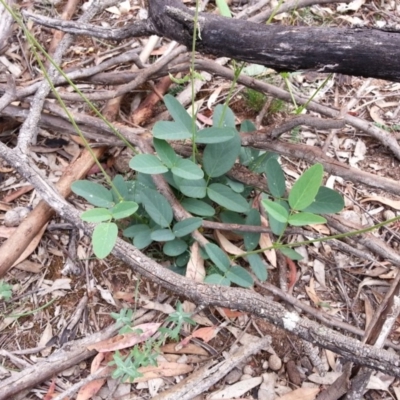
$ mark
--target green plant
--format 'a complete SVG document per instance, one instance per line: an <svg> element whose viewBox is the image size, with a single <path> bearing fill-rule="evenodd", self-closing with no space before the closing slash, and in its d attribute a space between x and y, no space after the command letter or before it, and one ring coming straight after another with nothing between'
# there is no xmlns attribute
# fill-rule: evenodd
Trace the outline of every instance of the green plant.
<svg viewBox="0 0 400 400"><path fill-rule="evenodd" d="M143 375L139 372L139 368L151 365L157 365L157 356L159 353L159 349L168 339L178 340L180 332L184 323L195 325L195 322L190 318L190 314L184 312L182 305L178 300L175 312L170 314L166 321L167 325L169 322L173 327L160 327L157 335L147 339L144 343L135 345L127 355L123 355L120 351L116 351L113 356L113 360L108 365L116 367L111 376L115 379L120 379L124 381L131 381ZM119 323L125 324L120 330L120 334L128 332L134 332L138 334L143 333L139 331L135 332L131 327L132 315L132 310L123 309L118 313L112 313L111 316Z"/></svg>
<svg viewBox="0 0 400 400"><path fill-rule="evenodd" d="M5 300L9 300L12 296L12 286L6 283L2 280L0 280L0 300L4 299Z"/></svg>
<svg viewBox="0 0 400 400"><path fill-rule="evenodd" d="M263 202L273 232L279 236L277 245L281 244L282 235L289 224L298 226L327 222L317 213L328 213L340 211L343 206L343 201L340 195L332 190L321 186L323 171L321 164L315 165L302 175L285 199L286 185L284 174L275 154L242 147L240 137L235 124L235 116L228 106L219 105L214 109L213 127L193 131L192 119L180 103L169 94L163 99L174 121L158 121L153 128L153 144L157 154L137 154L130 160L130 167L137 172L135 181L126 182L118 175L112 182L123 198L115 205L116 197L112 189L108 190L98 185L83 181L75 183L72 188L74 192L83 196L91 203L102 208L90 210L83 214L83 220L99 223L93 236L93 244L96 256L104 256L112 250L118 231L117 224L110 221L130 217L122 235L132 239L135 246L141 250L155 242L161 243L164 255L176 259L175 266L181 266L188 262L188 249L193 240L190 233L201 227L203 219L216 218L228 223L238 223L252 225L261 225L261 218L258 211L250 207L247 197L253 189L231 179L226 175L239 157L240 162L254 172L267 174L269 192ZM236 284L243 287L250 287L254 282L247 270L237 262L237 258L230 259L220 247L210 242L204 249L204 257L208 259L208 264L218 268L205 278L205 282L225 285ZM244 232L243 236L244 248L243 258L248 262L253 273L261 280L267 280L267 270L257 250L260 234ZM151 178L152 174L162 174L173 190L184 208L195 216L181 221L174 220L173 210L165 197L158 192ZM192 140L197 144L205 145L201 159L198 153L194 161L180 157L166 140ZM253 131L256 127L249 121L244 121L240 131ZM299 255L292 249L281 249L287 256L298 259ZM114 211L119 205L124 212L118 214Z"/></svg>
<svg viewBox="0 0 400 400"><path fill-rule="evenodd" d="M249 88L245 90L245 92L244 96L246 103L246 105L253 110L257 112L261 111L261 110L264 105L266 97L264 94L255 90Z"/></svg>

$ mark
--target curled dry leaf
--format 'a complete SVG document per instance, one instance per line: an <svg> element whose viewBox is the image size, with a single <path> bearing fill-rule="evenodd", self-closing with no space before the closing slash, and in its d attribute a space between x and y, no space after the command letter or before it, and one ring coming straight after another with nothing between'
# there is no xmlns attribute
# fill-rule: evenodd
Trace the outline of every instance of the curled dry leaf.
<svg viewBox="0 0 400 400"><path fill-rule="evenodd" d="M272 249L263 252L265 256L272 266L276 268L277 266L276 250ZM272 242L269 234L267 233L261 233L259 243L260 247L263 248L271 247L272 246ZM266 218L261 215L261 224L262 226L267 228L269 226L267 221Z"/></svg>
<svg viewBox="0 0 400 400"><path fill-rule="evenodd" d="M224 235L221 231L217 230L214 231L214 236L216 240L223 250L229 254L236 255L238 256L244 254L244 251L237 246L230 242Z"/></svg>
<svg viewBox="0 0 400 400"><path fill-rule="evenodd" d="M191 247L191 255L187 266L186 273L186 277L196 282L203 282L204 278L206 274L204 265L204 261L201 256L199 246L197 242L194 242Z"/></svg>
<svg viewBox="0 0 400 400"><path fill-rule="evenodd" d="M360 201L362 203L372 201L381 203L393 208L397 210L400 210L400 201L398 200L394 200L385 198L381 196L374 196L370 197L367 197Z"/></svg>
<svg viewBox="0 0 400 400"><path fill-rule="evenodd" d="M133 346L146 340L154 334L157 330L161 324L159 323L148 323L135 326L131 329L137 330L138 332L143 331L140 333L129 333L115 336L115 337L102 341L92 345L88 346L88 350L96 350L99 352L106 352L118 350Z"/></svg>

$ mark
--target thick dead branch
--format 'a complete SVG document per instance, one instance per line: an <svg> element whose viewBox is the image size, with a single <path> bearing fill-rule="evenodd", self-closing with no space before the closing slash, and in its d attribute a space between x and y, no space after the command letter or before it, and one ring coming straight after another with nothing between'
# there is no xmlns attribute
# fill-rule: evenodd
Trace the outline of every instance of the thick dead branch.
<svg viewBox="0 0 400 400"><path fill-rule="evenodd" d="M400 32L359 27L346 28L287 27L276 25L266 25L201 13L198 19L199 35L195 48L203 53L229 57L239 60L265 65L279 71L316 70L320 72L338 72L343 74L370 77L400 81L400 69L396 60L400 58ZM27 13L26 15L41 24L75 34L82 33L103 38L114 39L126 38L130 28L133 36L155 34L169 38L187 46L191 46L194 23L194 12L184 6L180 0L149 0L149 20L118 30L110 30L109 35L99 28L88 25L81 28L78 24L74 26L69 23L52 20Z"/></svg>

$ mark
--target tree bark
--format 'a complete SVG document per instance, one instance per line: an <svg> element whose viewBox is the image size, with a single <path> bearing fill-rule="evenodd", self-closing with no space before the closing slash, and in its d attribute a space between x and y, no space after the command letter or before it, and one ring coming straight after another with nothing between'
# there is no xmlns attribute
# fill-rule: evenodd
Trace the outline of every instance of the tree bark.
<svg viewBox="0 0 400 400"><path fill-rule="evenodd" d="M358 27L352 28L294 27L260 24L201 13L199 17L200 34L196 42L196 51L264 65L279 71L316 70L322 72L338 72L342 74L381 78L400 82L400 65L396 60L400 60L400 32ZM149 17L159 36L164 36L191 47L192 40L194 12L185 7L180 0L149 0Z"/></svg>

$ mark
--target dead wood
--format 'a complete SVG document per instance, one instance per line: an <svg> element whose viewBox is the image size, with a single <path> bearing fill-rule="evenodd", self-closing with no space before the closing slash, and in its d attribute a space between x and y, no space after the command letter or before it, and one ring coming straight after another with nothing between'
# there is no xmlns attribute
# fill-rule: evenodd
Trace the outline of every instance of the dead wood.
<svg viewBox="0 0 400 400"><path fill-rule="evenodd" d="M198 37L196 41L196 50L206 54L229 57L238 60L264 65L279 71L316 70L320 72L338 72L343 74L378 78L400 82L400 69L397 61L400 57L400 32L363 27L345 28L305 27L288 27L277 25L265 25L242 20L236 20L208 14L200 13L198 20ZM169 38L190 47L193 39L194 12L183 5L180 0L149 0L149 18L146 22L141 21L120 29L109 30L89 25L84 26L69 22L50 19L26 13L30 18L43 25L76 34L84 34L114 40L119 40L130 37L155 34Z"/></svg>

